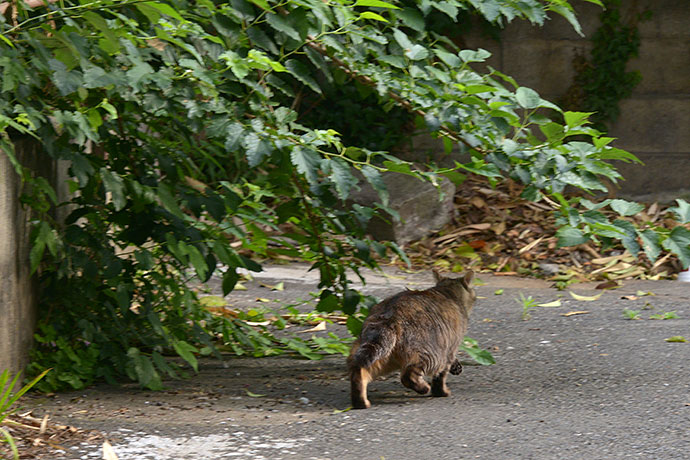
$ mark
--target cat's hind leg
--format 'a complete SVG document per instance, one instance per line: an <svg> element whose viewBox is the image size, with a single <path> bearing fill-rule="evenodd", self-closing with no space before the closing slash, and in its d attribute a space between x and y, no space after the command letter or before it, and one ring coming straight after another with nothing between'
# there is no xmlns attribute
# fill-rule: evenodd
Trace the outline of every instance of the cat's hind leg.
<svg viewBox="0 0 690 460"><path fill-rule="evenodd" d="M354 409L365 409L370 408L371 404L367 397L367 389L368 383L372 380L372 376L367 369L360 367L355 367L350 370L351 390L351 404Z"/></svg>
<svg viewBox="0 0 690 460"><path fill-rule="evenodd" d="M447 369L432 377L431 393L433 397L445 397L449 396L451 392L446 383L446 378L448 373Z"/></svg>
<svg viewBox="0 0 690 460"><path fill-rule="evenodd" d="M423 379L423 372L420 366L413 365L409 365L402 371L401 381L404 386L413 390L420 394L425 394L429 392L430 388L429 384Z"/></svg>

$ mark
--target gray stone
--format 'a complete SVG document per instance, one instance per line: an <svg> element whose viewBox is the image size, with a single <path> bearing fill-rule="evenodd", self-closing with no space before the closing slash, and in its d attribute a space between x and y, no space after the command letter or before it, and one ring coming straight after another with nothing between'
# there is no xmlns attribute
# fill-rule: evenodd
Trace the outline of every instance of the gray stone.
<svg viewBox="0 0 690 460"><path fill-rule="evenodd" d="M557 275L560 273L560 266L559 264L547 263L540 263L539 266L540 270L544 273L545 276L549 277Z"/></svg>
<svg viewBox="0 0 690 460"><path fill-rule="evenodd" d="M382 218L375 218L370 221L367 229L373 238L380 241L395 241L400 246L422 238L434 232L439 230L453 218L455 211L453 200L455 191L455 187L450 180L443 178L440 183L438 188L428 182L422 181L414 177L397 173L387 173L382 176L390 195L389 207L399 213L400 221L395 221L389 214ZM375 203L380 201L378 194L368 183L361 183L361 189L351 195L350 201L365 206L371 206Z"/></svg>

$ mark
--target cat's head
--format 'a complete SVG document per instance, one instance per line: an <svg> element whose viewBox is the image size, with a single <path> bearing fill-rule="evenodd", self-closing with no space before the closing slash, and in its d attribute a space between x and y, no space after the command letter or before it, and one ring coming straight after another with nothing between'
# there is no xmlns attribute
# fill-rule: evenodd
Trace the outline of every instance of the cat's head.
<svg viewBox="0 0 690 460"><path fill-rule="evenodd" d="M443 276L435 270L432 271L436 282L436 287L448 290L450 290L463 306L469 311L473 306L476 299L476 293L472 285L474 278L474 272L470 269L458 278L451 278Z"/></svg>

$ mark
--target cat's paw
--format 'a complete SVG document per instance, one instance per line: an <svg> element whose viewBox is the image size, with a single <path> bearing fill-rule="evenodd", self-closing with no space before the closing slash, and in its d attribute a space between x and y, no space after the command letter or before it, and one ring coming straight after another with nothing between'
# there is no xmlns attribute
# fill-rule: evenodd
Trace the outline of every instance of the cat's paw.
<svg viewBox="0 0 690 460"><path fill-rule="evenodd" d="M449 372L453 375L457 375L461 374L463 369L462 365L458 359L455 359L451 365Z"/></svg>
<svg viewBox="0 0 690 460"><path fill-rule="evenodd" d="M424 383L425 384L415 384L412 388L414 391L422 395L428 394L431 388L428 384Z"/></svg>
<svg viewBox="0 0 690 460"><path fill-rule="evenodd" d="M446 397L450 396L451 392L447 387L432 387L431 394L434 397Z"/></svg>
<svg viewBox="0 0 690 460"><path fill-rule="evenodd" d="M367 409L371 407L371 404L369 400L366 399L364 400L353 401L352 404L353 409Z"/></svg>

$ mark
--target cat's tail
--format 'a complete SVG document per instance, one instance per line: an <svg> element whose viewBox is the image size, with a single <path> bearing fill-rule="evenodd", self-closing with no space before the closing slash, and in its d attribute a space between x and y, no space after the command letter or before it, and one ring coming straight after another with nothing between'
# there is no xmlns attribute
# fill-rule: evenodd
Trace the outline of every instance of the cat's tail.
<svg viewBox="0 0 690 460"><path fill-rule="evenodd" d="M393 330L383 329L363 335L362 340L359 347L351 357L350 362L351 366L355 367L368 368L375 362L380 359L387 357L392 351L396 344L397 338Z"/></svg>

